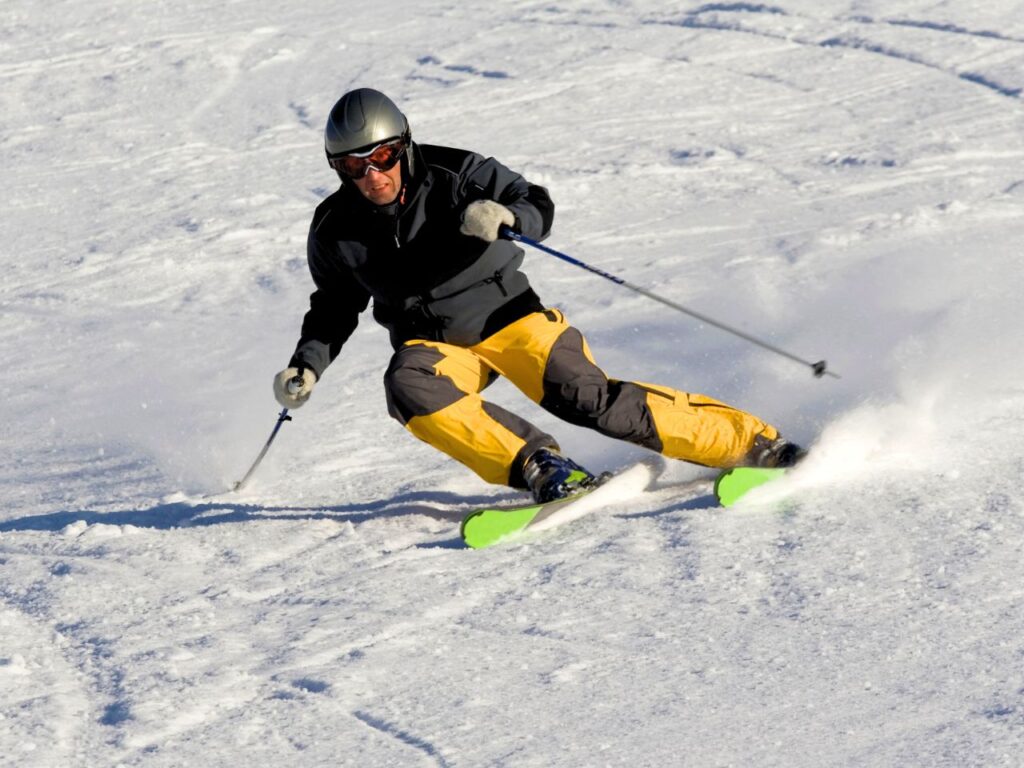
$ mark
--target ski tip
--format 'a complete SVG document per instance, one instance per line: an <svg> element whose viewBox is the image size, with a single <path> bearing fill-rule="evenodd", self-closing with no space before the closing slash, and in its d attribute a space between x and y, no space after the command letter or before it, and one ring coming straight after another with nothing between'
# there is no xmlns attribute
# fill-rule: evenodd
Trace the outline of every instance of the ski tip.
<svg viewBox="0 0 1024 768"><path fill-rule="evenodd" d="M472 533L473 523L472 524L473 519L484 513L487 510L479 509L465 516L462 520L460 526L460 536L467 545L471 547L473 546L467 539L467 529Z"/></svg>
<svg viewBox="0 0 1024 768"><path fill-rule="evenodd" d="M724 507L732 506L742 499L747 493L758 487L783 476L788 470L780 468L736 467L722 472L716 479L714 485L714 494L720 505Z"/></svg>
<svg viewBox="0 0 1024 768"><path fill-rule="evenodd" d="M522 507L509 509L480 509L469 514L464 518L460 527L460 534L467 547L477 549L491 546L506 538L521 532L538 513L543 508L539 505L530 505Z"/></svg>

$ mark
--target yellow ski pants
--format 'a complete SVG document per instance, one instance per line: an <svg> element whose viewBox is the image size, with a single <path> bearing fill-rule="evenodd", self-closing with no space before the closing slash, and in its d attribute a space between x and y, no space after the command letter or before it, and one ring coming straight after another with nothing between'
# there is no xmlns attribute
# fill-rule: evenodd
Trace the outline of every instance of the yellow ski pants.
<svg viewBox="0 0 1024 768"><path fill-rule="evenodd" d="M500 375L507 378L533 401L565 421L652 449L666 456L712 467L727 467L739 464L751 449L757 436L775 440L778 430L754 416L705 396L654 385L609 379L595 363L585 339L558 310L550 309L520 318L478 344L466 348L440 342L412 340L397 350L384 377L390 413L417 437L461 462L488 482L523 487L522 464L539 447L558 447L557 441L528 422L481 397L481 392Z"/></svg>

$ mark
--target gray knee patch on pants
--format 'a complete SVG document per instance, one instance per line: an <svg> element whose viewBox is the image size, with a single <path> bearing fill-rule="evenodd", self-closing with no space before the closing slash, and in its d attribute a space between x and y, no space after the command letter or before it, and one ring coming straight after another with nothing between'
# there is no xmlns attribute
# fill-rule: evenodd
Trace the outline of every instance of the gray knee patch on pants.
<svg viewBox="0 0 1024 768"><path fill-rule="evenodd" d="M625 440L658 451L662 448L646 398L646 391L632 383L608 379L602 370L588 359L584 351L582 334L575 328L568 328L553 345L544 374L542 407L567 422L594 429L607 436Z"/></svg>
<svg viewBox="0 0 1024 768"><path fill-rule="evenodd" d="M402 347L393 357L384 377L385 390L389 414L404 425L413 417L429 415L451 405L466 395L447 377L438 375L434 366L445 357L436 348L420 345Z"/></svg>

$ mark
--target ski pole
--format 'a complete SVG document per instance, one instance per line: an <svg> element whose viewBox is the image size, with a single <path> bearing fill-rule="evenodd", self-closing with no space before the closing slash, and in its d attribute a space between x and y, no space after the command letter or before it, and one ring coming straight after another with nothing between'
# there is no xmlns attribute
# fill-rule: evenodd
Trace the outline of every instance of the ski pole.
<svg viewBox="0 0 1024 768"><path fill-rule="evenodd" d="M254 462L244 477L232 486L232 491L237 491L244 487L268 451L283 423L292 420L292 417L288 415L288 408L284 408L280 413L276 424L271 434ZM301 389L303 382L302 368L299 368L299 373L288 381L287 388L289 394L295 394Z"/></svg>
<svg viewBox="0 0 1024 768"><path fill-rule="evenodd" d="M593 273L671 308L725 331L774 353L811 368L815 377L819 378L825 375L840 379L838 374L828 370L825 360L812 363L792 353L686 307L568 255L548 247L503 225L499 230L500 236L528 245Z"/></svg>
<svg viewBox="0 0 1024 768"><path fill-rule="evenodd" d="M280 413L276 424L270 436L259 453L253 464L243 478L232 486L231 490L236 492L245 486L257 468L268 451L271 445L284 422L292 420L292 417L288 415L288 409L284 408Z"/></svg>

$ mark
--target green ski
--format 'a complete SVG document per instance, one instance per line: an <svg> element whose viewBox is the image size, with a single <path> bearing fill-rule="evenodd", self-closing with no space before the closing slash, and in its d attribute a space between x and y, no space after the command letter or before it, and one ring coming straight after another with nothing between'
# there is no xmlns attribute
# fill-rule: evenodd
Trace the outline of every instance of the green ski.
<svg viewBox="0 0 1024 768"><path fill-rule="evenodd" d="M477 549L489 546L509 536L523 531L533 523L538 523L555 512L559 508L575 503L596 489L595 487L571 497L544 504L532 504L515 507L483 508L470 513L462 520L461 535L467 546Z"/></svg>
<svg viewBox="0 0 1024 768"><path fill-rule="evenodd" d="M750 491L765 484L776 480L784 476L787 470L782 468L737 467L722 472L715 481L714 490L715 495L721 505L727 507L736 503Z"/></svg>
<svg viewBox="0 0 1024 768"><path fill-rule="evenodd" d="M487 547L529 531L541 531L576 519L606 505L642 492L658 470L649 464L641 463L613 476L598 485L570 497L543 504L536 503L511 507L484 508L469 513L462 521L461 536L467 546L475 549Z"/></svg>

